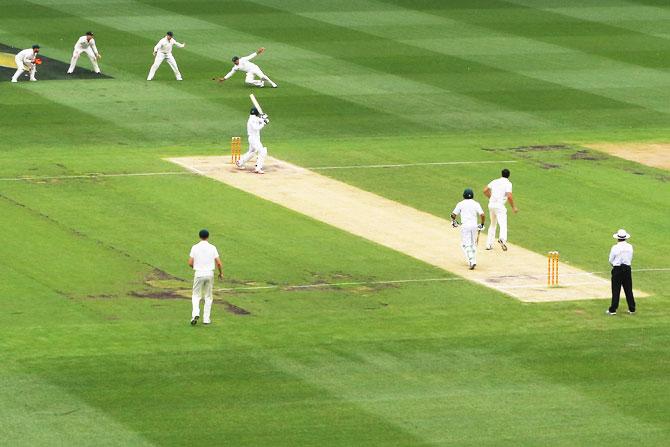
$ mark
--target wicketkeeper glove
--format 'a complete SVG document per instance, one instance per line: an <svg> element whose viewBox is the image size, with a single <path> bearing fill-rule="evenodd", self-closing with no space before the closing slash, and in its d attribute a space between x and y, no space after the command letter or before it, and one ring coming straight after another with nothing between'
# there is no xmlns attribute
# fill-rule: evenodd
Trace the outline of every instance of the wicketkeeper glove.
<svg viewBox="0 0 670 447"><path fill-rule="evenodd" d="M483 231L484 229L484 224L479 224L477 228L478 228L478 231Z"/></svg>

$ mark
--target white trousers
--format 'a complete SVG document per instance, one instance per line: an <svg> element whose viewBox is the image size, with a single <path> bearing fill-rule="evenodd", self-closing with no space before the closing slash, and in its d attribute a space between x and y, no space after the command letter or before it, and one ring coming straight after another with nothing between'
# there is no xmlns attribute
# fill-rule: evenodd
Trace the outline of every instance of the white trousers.
<svg viewBox="0 0 670 447"><path fill-rule="evenodd" d="M15 58L15 62L18 68L12 78L12 82L18 82L18 78L25 72L30 72L30 80L35 80L36 69L36 65L33 64L31 67L24 66L23 61Z"/></svg>
<svg viewBox="0 0 670 447"><path fill-rule="evenodd" d="M242 156L240 160L240 164L243 165L249 161L255 154L257 155L256 166L259 169L263 169L265 159L267 155L267 148L262 145L260 138L256 137L249 137L249 147L247 152Z"/></svg>
<svg viewBox="0 0 670 447"><path fill-rule="evenodd" d="M151 67L148 75L147 80L152 80L157 70L164 60L167 60L168 65L172 68L177 80L182 80L182 76L179 70L175 58L170 54L166 54L159 51L156 55L154 63Z"/></svg>
<svg viewBox="0 0 670 447"><path fill-rule="evenodd" d="M95 73L100 73L100 69L96 58L93 51L90 47L85 49L78 49L74 50L71 60L71 63L67 72L72 74L76 66L78 60L81 54L84 53L87 55L91 62Z"/></svg>
<svg viewBox="0 0 670 447"><path fill-rule="evenodd" d="M471 264L476 264L476 240L478 231L477 226L473 226L467 227L461 226L461 230L462 248L467 262Z"/></svg>
<svg viewBox="0 0 670 447"><path fill-rule="evenodd" d="M504 204L500 206L489 207L490 221L487 237L487 246L492 246L495 240L497 226L500 227L498 239L507 242L508 233L507 230L507 210Z"/></svg>
<svg viewBox="0 0 670 447"><path fill-rule="evenodd" d="M263 85L263 81L267 81L269 83L273 86L277 85L266 75L260 70L256 70L247 72L245 79L245 84L252 85L260 87ZM254 79L257 77L260 79L258 80Z"/></svg>
<svg viewBox="0 0 670 447"><path fill-rule="evenodd" d="M204 295L204 308L203 323L209 323L210 321L211 308L213 300L213 294L212 296L214 277L212 276L208 276L206 277L194 277L192 292L192 318L200 315L200 301Z"/></svg>

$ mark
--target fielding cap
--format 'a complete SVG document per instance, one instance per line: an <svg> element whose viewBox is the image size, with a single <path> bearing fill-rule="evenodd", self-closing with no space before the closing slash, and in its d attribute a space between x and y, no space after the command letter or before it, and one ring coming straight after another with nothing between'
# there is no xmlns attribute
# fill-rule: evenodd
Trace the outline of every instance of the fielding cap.
<svg viewBox="0 0 670 447"><path fill-rule="evenodd" d="M36 44L32 46L33 51L35 49L40 49L40 46Z"/></svg>
<svg viewBox="0 0 670 447"><path fill-rule="evenodd" d="M171 31L169 31L165 34L171 37L173 37L173 32Z"/></svg>
<svg viewBox="0 0 670 447"><path fill-rule="evenodd" d="M208 230L204 229L203 229L199 231L199 236L201 239L205 239L209 237L209 233Z"/></svg>
<svg viewBox="0 0 670 447"><path fill-rule="evenodd" d="M235 62L239 60L240 58L238 56L234 56L233 58L232 56L232 62Z"/></svg>
<svg viewBox="0 0 670 447"><path fill-rule="evenodd" d="M88 31L84 34L92 36L95 34L91 31Z"/></svg>

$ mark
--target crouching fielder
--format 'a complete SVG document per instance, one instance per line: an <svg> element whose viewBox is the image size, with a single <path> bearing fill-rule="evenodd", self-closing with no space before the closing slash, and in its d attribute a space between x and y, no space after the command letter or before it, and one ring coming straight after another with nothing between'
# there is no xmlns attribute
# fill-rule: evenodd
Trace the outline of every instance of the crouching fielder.
<svg viewBox="0 0 670 447"><path fill-rule="evenodd" d="M93 33L89 31L83 36L81 36L75 44L70 66L67 72L69 74L73 73L80 55L84 53L87 55L91 62L95 73L100 74L100 69L97 61L102 58L97 49Z"/></svg>
<svg viewBox="0 0 670 447"><path fill-rule="evenodd" d="M483 230L485 221L485 214L480 204L473 199L474 194L472 189L466 188L463 193L463 200L458 203L451 214L452 221L452 225L455 229L459 225L455 218L460 215L461 219L461 228L462 248L471 271L476 267L476 249L478 237L478 233ZM480 225L476 224L478 215L480 219Z"/></svg>
<svg viewBox="0 0 670 447"><path fill-rule="evenodd" d="M17 68L17 70L13 76L11 82L15 83L18 82L18 78L25 72L29 72L30 76L30 81L37 81L36 76L36 59L40 49L40 45L33 45L31 49L24 49L15 56L15 61Z"/></svg>
<svg viewBox="0 0 670 447"><path fill-rule="evenodd" d="M259 66L249 61L264 52L265 48L261 47L255 52L247 56L243 57L234 56L232 59L234 65L229 73L222 78L219 78L219 82L223 82L233 76L235 72L242 71L246 73L245 84L262 88L267 81L274 89L278 86L268 76L263 73ZM260 79L256 79L257 76Z"/></svg>
<svg viewBox="0 0 670 447"><path fill-rule="evenodd" d="M172 54L172 47L175 45L180 48L185 48L185 43L178 43L173 37L173 31L168 31L165 37L158 42L154 48L153 53L155 60L150 69L147 79L149 82L153 79L157 70L164 60L167 60L168 64L172 69L178 82L182 80L182 76L179 70L175 59Z"/></svg>
<svg viewBox="0 0 670 447"><path fill-rule="evenodd" d="M265 159L267 155L267 148L262 145L260 137L260 132L269 122L269 117L265 114L261 114L254 106L250 111L250 115L247 124L247 129L249 146L248 150L236 163L238 168L243 169L245 164L256 154L257 158L254 172L260 174L264 174L263 168Z"/></svg>

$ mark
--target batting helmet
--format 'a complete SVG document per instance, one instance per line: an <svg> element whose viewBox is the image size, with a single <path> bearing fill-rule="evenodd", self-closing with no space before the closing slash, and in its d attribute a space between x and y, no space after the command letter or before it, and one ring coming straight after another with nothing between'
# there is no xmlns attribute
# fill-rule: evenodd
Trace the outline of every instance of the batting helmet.
<svg viewBox="0 0 670 447"><path fill-rule="evenodd" d="M260 114L256 107L252 107L250 110L250 115L254 115L259 116Z"/></svg>
<svg viewBox="0 0 670 447"><path fill-rule="evenodd" d="M474 196L473 190L470 188L466 188L463 193L463 198L466 199L472 199Z"/></svg>

